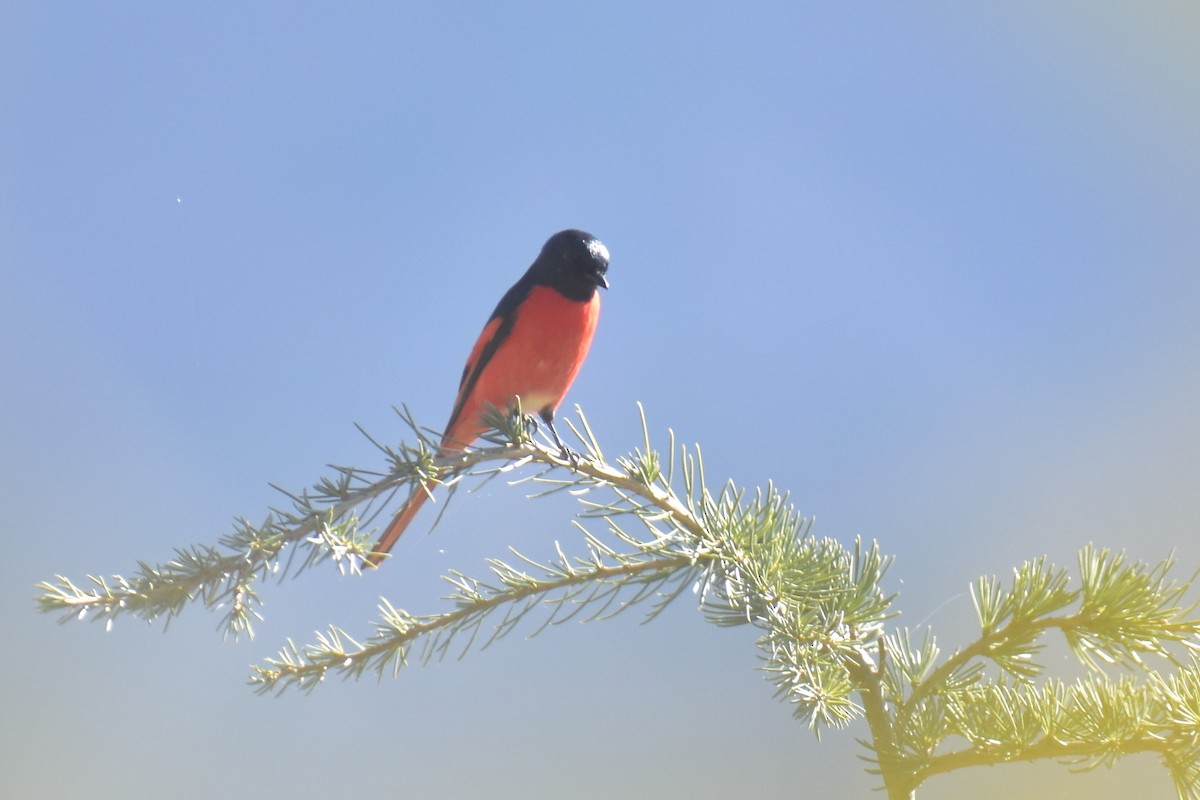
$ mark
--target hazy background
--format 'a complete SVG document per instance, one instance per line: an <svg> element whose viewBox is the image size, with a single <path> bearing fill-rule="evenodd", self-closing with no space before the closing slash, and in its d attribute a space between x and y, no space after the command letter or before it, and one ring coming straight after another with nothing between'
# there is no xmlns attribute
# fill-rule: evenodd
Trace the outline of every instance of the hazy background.
<svg viewBox="0 0 1200 800"><path fill-rule="evenodd" d="M249 665L331 623L366 635L380 594L418 614L438 609L446 569L475 573L512 543L535 558L574 544L571 502L530 503L500 482L458 500L432 536L424 514L379 573L346 579L325 568L264 590L267 618L254 642L222 643L216 617L194 608L172 624L59 625L33 611L34 583L56 575L128 573L184 544L216 541L237 514L257 520L278 497L266 482L300 489L332 463L380 464L352 422L391 442L404 433L389 407L404 402L430 427L445 422L463 360L492 306L556 229L583 226L611 248L611 283L593 353L573 391L612 456L640 444L635 401L644 401L655 433L703 443L710 479L783 486L824 536L874 538L897 560L888 578L907 625L933 624L948 650L971 634L970 580L1042 554L1068 566L1089 540L1153 561L1175 549L1183 577L1200 564L1200 46L1200 5L1181 3L829 4L440 4L6 3L0 9L0 482L6 552L1 559L0 794L15 798L387 797L869 797L876 783L856 757L864 725L814 741L757 673L752 631L707 626L688 597L648 627L636 617L561 628L378 683L328 683L310 696L256 697L245 685ZM929 782L920 797L1172 797L1168 775L1147 757L1078 778L1057 764L977 770Z"/></svg>

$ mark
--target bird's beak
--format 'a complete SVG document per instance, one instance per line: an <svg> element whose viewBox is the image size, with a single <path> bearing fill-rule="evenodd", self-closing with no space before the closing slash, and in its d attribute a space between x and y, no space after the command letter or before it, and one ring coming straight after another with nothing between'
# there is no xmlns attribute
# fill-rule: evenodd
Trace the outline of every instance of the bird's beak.
<svg viewBox="0 0 1200 800"><path fill-rule="evenodd" d="M608 289L609 285L604 275L596 272L595 278L597 283L601 288Z"/></svg>

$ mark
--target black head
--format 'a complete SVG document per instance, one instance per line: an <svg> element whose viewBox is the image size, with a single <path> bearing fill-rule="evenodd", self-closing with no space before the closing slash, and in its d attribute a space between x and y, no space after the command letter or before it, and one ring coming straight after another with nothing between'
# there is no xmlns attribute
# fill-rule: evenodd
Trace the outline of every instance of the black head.
<svg viewBox="0 0 1200 800"><path fill-rule="evenodd" d="M608 288L605 276L608 267L609 255L607 248L591 234L579 230L569 229L555 234L547 241L529 271L528 276L534 283L551 286L572 300L583 301L590 299L597 287Z"/></svg>

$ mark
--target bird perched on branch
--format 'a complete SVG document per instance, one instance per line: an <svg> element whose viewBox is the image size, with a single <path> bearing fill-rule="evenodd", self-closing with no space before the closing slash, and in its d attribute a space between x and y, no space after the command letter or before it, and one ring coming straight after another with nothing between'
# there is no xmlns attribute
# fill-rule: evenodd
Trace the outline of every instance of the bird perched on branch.
<svg viewBox="0 0 1200 800"><path fill-rule="evenodd" d="M528 270L504 295L484 327L464 367L456 399L439 448L442 455L458 454L491 427L480 420L487 407L510 408L518 396L523 409L536 411L563 452L568 452L554 426L554 415L582 365L592 341L600 309L599 288L609 288L605 277L609 261L608 249L591 234L571 228L552 235ZM430 494L426 486L416 486L378 541L367 563L377 566L403 533Z"/></svg>

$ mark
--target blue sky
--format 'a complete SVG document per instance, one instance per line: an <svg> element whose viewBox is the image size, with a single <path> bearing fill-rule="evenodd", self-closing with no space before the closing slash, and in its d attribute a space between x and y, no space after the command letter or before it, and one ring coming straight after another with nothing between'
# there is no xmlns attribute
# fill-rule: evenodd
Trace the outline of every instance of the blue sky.
<svg viewBox="0 0 1200 800"><path fill-rule="evenodd" d="M635 401L645 402L653 430L703 444L710 477L785 487L824 536L874 538L897 560L888 578L907 625L932 624L948 649L970 635L969 581L1043 554L1066 565L1089 540L1153 561L1175 550L1185 573L1200 565L1200 427L1200 50L1200 11L1194 3L822 4L438 4L14 4L0 9L0 496L9 514L0 595L8 625L1 783L12 797L210 797L237 785L245 795L309 797L349 788L366 795L538 797L627 795L700 798L728 792L862 798L874 784L855 757L857 728L814 742L757 674L752 632L708 627L686 599L648 627L634 618L562 628L379 683L328 684L309 697L256 698L244 685L248 665L330 623L364 633L380 595L417 613L435 610L446 569L476 573L511 544L536 557L573 541L570 503L531 503L501 484L459 499L431 536L424 515L381 573L356 580L318 571L265 590L267 619L254 642L222 643L213 617L195 609L171 625L61 626L31 612L32 585L55 574L121 573L227 531L232 516L259 517L276 498L266 482L302 488L330 462L376 464L352 422L389 441L403 434L389 407L404 402L428 426L445 422L462 362L490 309L554 230L582 226L605 241L613 256L598 341L568 401L581 403L610 454L640 444ZM1168 796L1169 780L1149 759L1080 778L1053 764L965 774L928 784L922 798L1076 792L1095 797Z"/></svg>

